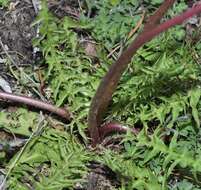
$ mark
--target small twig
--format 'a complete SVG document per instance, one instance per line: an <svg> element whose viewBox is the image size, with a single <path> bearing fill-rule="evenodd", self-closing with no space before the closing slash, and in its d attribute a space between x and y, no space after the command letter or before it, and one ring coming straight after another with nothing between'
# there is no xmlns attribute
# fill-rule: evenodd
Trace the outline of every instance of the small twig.
<svg viewBox="0 0 201 190"><path fill-rule="evenodd" d="M29 80L33 83L35 83L23 70L19 68L19 67L12 58L4 46L4 45L2 41L0 36L0 45L5 53L10 62L16 67L18 71L24 74L27 78ZM15 77L18 79L16 76Z"/></svg>
<svg viewBox="0 0 201 190"><path fill-rule="evenodd" d="M40 2L39 0L32 0L32 4L34 8L36 15L37 15L41 7Z"/></svg>
<svg viewBox="0 0 201 190"><path fill-rule="evenodd" d="M24 58L24 54L23 56L20 52L14 51L7 51L8 54L16 54L22 57L23 58ZM5 55L6 54L5 50L4 52L0 52L0 55Z"/></svg>
<svg viewBox="0 0 201 190"><path fill-rule="evenodd" d="M36 100L32 98L24 96L16 95L9 93L4 92L0 92L0 99L6 101L15 102L25 104L29 106L31 106L39 109L49 111L47 112L53 113L65 119L70 121L72 118L72 114L68 110L63 108L59 108L49 103L44 102L39 100Z"/></svg>
<svg viewBox="0 0 201 190"><path fill-rule="evenodd" d="M45 95L44 89L45 87L45 82L42 76L42 74L40 68L39 69L37 72L38 78L40 82L40 87L39 88L40 92L44 97Z"/></svg>
<svg viewBox="0 0 201 190"><path fill-rule="evenodd" d="M142 16L139 21L138 21L136 25L129 33L127 39L130 39L134 34L140 27L141 26L145 16L145 11L143 11ZM114 52L116 52L120 47L121 49L121 45L116 46L112 51L111 49L111 51L107 56L107 58L111 57L111 54L112 56Z"/></svg>
<svg viewBox="0 0 201 190"><path fill-rule="evenodd" d="M121 49L121 45L119 45L111 51L107 56L108 59L111 55L113 55L114 51L115 53L120 47Z"/></svg>
<svg viewBox="0 0 201 190"><path fill-rule="evenodd" d="M130 31L128 35L128 39L132 37L134 34L135 32L136 34L136 32L140 27L141 26L145 16L145 12L144 10L140 19L137 23L135 27Z"/></svg>
<svg viewBox="0 0 201 190"><path fill-rule="evenodd" d="M4 46L4 45L2 41L0 36L0 44L7 57L14 66L19 70L19 67L18 66L14 61Z"/></svg>

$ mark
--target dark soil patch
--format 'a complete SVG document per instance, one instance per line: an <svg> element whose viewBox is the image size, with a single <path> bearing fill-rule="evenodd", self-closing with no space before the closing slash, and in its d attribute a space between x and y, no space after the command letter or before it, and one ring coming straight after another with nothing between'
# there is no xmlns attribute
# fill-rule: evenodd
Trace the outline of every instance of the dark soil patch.
<svg viewBox="0 0 201 190"><path fill-rule="evenodd" d="M36 36L36 28L32 27L31 26L31 25L35 18L36 14L34 10L33 5L31 0L22 0L18 1L16 0L11 3L8 9L1 9L0 12L0 29L1 27L0 34L1 40L3 44L4 48L0 47L1 56L4 58L7 58L7 55L5 55L5 50L7 51L17 66L31 64L34 62L33 55L32 39Z"/></svg>
<svg viewBox="0 0 201 190"><path fill-rule="evenodd" d="M66 0L55 1L49 0L48 3L48 7L51 12L56 16L59 18L63 18L65 16L69 16L73 18L78 19L80 15L79 10L79 6L80 6L77 0L70 0L66 1Z"/></svg>
<svg viewBox="0 0 201 190"><path fill-rule="evenodd" d="M74 190L112 190L118 187L119 187L120 181L119 183L117 175L111 170L111 169L106 166L95 161L92 161L88 166L90 170L87 176L86 177L86 182L83 184L76 184Z"/></svg>

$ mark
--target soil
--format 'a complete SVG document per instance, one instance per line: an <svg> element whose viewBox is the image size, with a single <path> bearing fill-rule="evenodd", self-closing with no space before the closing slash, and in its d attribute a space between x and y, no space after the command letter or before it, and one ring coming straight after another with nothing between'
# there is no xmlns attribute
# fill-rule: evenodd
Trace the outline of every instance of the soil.
<svg viewBox="0 0 201 190"><path fill-rule="evenodd" d="M112 190L117 189L115 188L119 186L119 182L115 173L109 168L108 167L97 162L92 162L87 166L89 167L91 171L90 171L85 179L86 183L82 184L76 184L74 190Z"/></svg>
<svg viewBox="0 0 201 190"><path fill-rule="evenodd" d="M63 0L58 1L50 0L48 2L48 7L51 12L59 18L63 18L65 16L69 16L75 19L78 19L80 15L79 12L79 6L80 6L77 0L67 0L69 1Z"/></svg>
<svg viewBox="0 0 201 190"><path fill-rule="evenodd" d="M6 50L8 54L9 54L13 61L13 62L19 66L23 65L32 64L34 63L33 54L32 40L36 35L36 27L31 27L31 25L34 20L36 16L36 14L31 0L16 0L11 2L9 8L7 9L1 9L0 12L0 28L1 28L0 32L0 36L2 43L1 48L0 46L1 55L4 59L5 57ZM2 46L3 44L4 48L3 50Z"/></svg>

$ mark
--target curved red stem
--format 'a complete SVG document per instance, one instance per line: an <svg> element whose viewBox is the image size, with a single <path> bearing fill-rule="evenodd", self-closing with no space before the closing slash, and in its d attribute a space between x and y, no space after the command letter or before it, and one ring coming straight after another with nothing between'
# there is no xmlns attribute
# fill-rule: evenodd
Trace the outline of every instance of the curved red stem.
<svg viewBox="0 0 201 190"><path fill-rule="evenodd" d="M32 98L24 96L16 95L9 93L4 92L0 92L0 99L3 100L14 102L25 104L39 109L45 110L49 112L53 113L67 120L71 120L72 116L72 115L68 110L63 108L59 108L49 103L44 102L39 100L36 100Z"/></svg>

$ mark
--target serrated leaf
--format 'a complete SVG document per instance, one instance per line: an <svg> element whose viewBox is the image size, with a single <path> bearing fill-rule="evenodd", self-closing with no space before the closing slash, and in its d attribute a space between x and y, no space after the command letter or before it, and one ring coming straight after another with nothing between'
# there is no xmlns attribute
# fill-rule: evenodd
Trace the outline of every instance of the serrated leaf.
<svg viewBox="0 0 201 190"><path fill-rule="evenodd" d="M190 104L190 105L192 109L192 114L194 119L196 123L198 128L200 127L200 121L199 114L197 108L197 106L201 96L201 89L199 88L195 88L197 89L194 89L189 92Z"/></svg>

